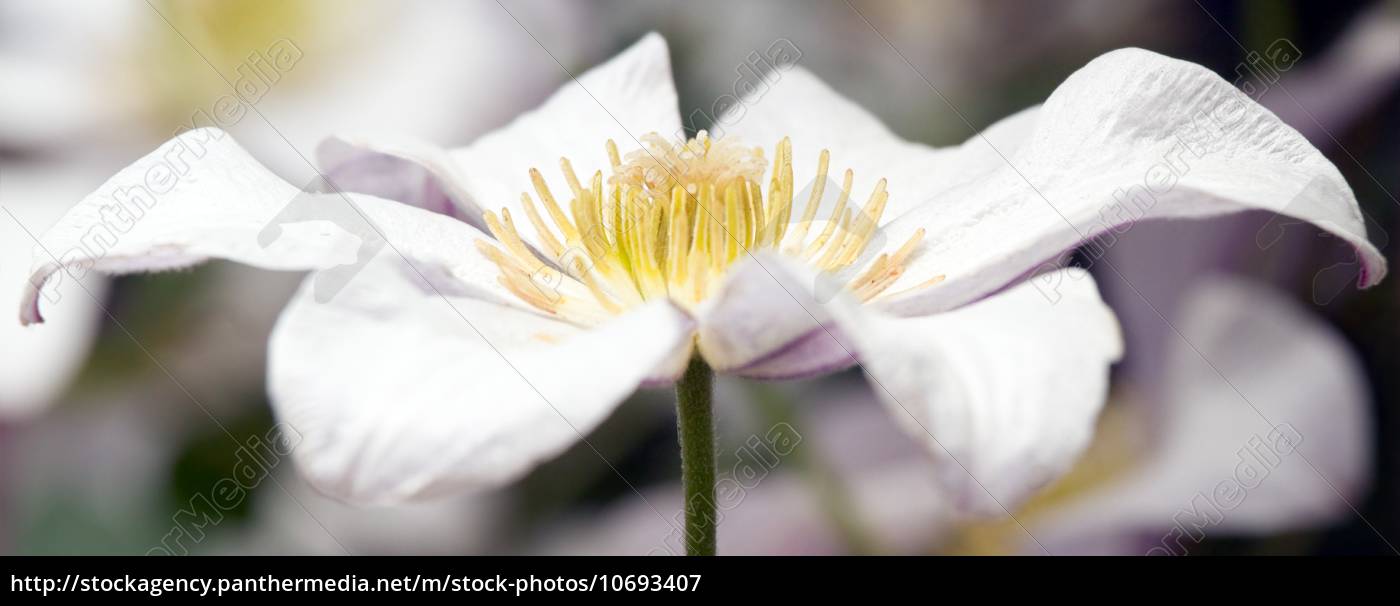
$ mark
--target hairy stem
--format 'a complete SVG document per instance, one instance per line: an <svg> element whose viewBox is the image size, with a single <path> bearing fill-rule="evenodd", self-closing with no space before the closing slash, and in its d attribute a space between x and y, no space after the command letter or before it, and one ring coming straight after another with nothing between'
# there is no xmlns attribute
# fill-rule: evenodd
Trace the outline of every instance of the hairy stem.
<svg viewBox="0 0 1400 606"><path fill-rule="evenodd" d="M676 387L678 435L680 445L685 504L685 542L688 555L715 555L716 546L717 505L715 491L716 464L714 419L712 402L713 371L698 354L692 358L686 371Z"/></svg>

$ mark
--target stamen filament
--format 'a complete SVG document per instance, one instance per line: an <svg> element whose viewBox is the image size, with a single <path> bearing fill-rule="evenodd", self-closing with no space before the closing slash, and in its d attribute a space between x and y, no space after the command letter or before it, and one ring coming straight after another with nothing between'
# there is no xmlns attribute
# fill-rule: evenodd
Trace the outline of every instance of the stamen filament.
<svg viewBox="0 0 1400 606"><path fill-rule="evenodd" d="M685 307L694 307L714 293L729 266L758 249L771 248L807 261L823 271L863 268L847 286L852 295L865 302L878 297L901 277L925 234L920 229L894 252L884 252L867 265L862 261L889 202L885 179L879 180L862 209L849 208L854 174L844 170L840 193L819 234L809 240L812 222L819 220L831 156L828 150L820 151L814 184L799 217L793 221L795 187L791 139L777 142L771 167L766 166L762 151L727 140L715 141L702 130L695 139L676 146L653 134L642 138L645 148L622 157L615 142L606 141L611 177L596 171L585 186L566 157L558 163L571 197L562 206L537 168L528 171L534 193L521 193L521 206L538 238L533 247L523 238L508 209L482 215L498 246L479 241L481 253L500 268L500 283L526 303L542 311L581 324L594 324L650 299L668 298ZM768 172L767 195L759 184L764 172Z"/></svg>

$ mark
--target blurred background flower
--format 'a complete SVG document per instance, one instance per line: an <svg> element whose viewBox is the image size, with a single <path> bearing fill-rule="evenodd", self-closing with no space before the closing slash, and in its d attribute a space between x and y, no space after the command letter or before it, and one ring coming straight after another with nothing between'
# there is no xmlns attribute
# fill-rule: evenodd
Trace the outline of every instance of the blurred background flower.
<svg viewBox="0 0 1400 606"><path fill-rule="evenodd" d="M217 114L222 98L246 84L256 100L229 128L240 143L289 180L311 184L315 146L331 134L384 132L458 145L542 100L573 72L601 61L651 29L670 40L686 126L707 128L718 96L756 83L750 55L784 39L801 51L800 62L911 139L956 144L996 119L1040 100L1070 72L1107 50L1134 45L1201 63L1242 85L1330 157L1356 191L1375 242L1389 253L1400 213L1400 2L1311 3L1221 0L1196 2L1030 1L591 1L493 2L357 2L352 10L325 0L59 3L23 0L0 4L0 205L19 221L0 215L0 278L27 272L35 234L102 180L177 131ZM1161 228L1145 223L1074 257L1092 270L1123 323L1128 346L1096 443L1076 470L1009 521L957 519L937 498L927 458L891 422L852 373L798 386L722 383L720 466L739 483L721 528L721 553L1145 552L1173 532L1175 512L1234 472L1236 449L1222 445L1269 432L1241 399L1298 430L1302 457L1288 458L1236 508L1187 544L1190 553L1391 553L1400 536L1400 384L1391 362L1400 356L1400 287L1393 279L1362 293L1349 286L1356 265L1314 229L1251 215ZM191 553L678 553L673 527L679 499L673 415L664 393L640 393L583 443L505 491L404 508L355 510L316 494L280 459L270 456L238 502L211 510L213 487L242 470L238 450L273 430L263 379L267 335L298 277L213 264L196 270L63 285L64 312L37 329L0 324L0 548L15 553L142 553L177 542ZM1296 65L1275 77L1240 68L1282 38L1301 51ZM783 424L802 438L788 453L764 453L765 436ZM283 40L300 56L284 71L262 64Z"/></svg>

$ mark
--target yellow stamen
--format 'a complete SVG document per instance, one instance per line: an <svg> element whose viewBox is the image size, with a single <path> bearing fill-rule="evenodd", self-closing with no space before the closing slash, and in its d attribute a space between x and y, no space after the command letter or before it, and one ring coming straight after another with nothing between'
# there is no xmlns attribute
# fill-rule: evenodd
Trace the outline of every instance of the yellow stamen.
<svg viewBox="0 0 1400 606"><path fill-rule="evenodd" d="M832 236L840 218L845 212L845 208L850 197L853 179L853 171L847 169L843 178L842 191L833 210L825 228L811 244L803 251L802 256L809 259L823 247Z"/></svg>
<svg viewBox="0 0 1400 606"><path fill-rule="evenodd" d="M768 165L761 148L744 146L731 140L712 140L703 130L694 139L675 145L654 134L643 137L644 149L622 156L613 140L606 142L611 176L596 171L585 184L566 157L559 164L571 198L561 205L537 169L528 171L534 194L522 193L521 206L539 239L534 247L526 243L508 210L483 216L498 245L479 241L478 249L501 270L500 284L540 311L580 324L595 324L646 300L668 298L690 309L715 293L730 265L759 249L777 249L825 271L861 269L847 286L852 295L865 302L877 298L900 278L924 235L921 229L893 252L885 252L866 265L864 260L889 199L884 179L879 181L862 209L848 208L854 175L844 170L841 192L820 233L809 241L810 225L818 219L830 163L830 152L821 150L811 192L799 217L793 219L795 186L791 141L785 138L775 144L773 165ZM768 172L767 194L759 183Z"/></svg>
<svg viewBox="0 0 1400 606"><path fill-rule="evenodd" d="M783 251L789 254L795 254L799 252L799 245L805 238L819 208L824 193L829 165L829 150L823 150L820 154L817 174L813 181L813 189L800 221L795 227L792 235L793 241Z"/></svg>

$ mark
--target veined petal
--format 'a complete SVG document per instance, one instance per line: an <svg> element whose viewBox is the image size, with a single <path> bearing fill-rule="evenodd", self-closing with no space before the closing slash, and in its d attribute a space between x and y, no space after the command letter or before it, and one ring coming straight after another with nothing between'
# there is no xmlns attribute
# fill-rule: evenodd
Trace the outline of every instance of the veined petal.
<svg viewBox="0 0 1400 606"><path fill-rule="evenodd" d="M1153 450L1127 478L1057 512L1033 532L1054 553L1190 553L1202 533L1265 534L1325 524L1353 514L1348 504L1363 496L1370 473L1369 395L1360 363L1343 338L1319 318L1267 287L1236 279L1212 278L1190 291L1177 324L1186 340L1170 340L1155 427L1161 428Z"/></svg>
<svg viewBox="0 0 1400 606"><path fill-rule="evenodd" d="M594 329L584 329L528 312L479 300L439 295L387 259L377 261L327 305L314 302L306 288L290 305L273 333L270 354L269 385L277 415L301 436L293 455L311 481L326 493L355 502L384 503L443 494L459 489L493 487L514 479L583 438L678 349L688 347L692 324L688 316L665 301L637 309Z"/></svg>
<svg viewBox="0 0 1400 606"><path fill-rule="evenodd" d="M838 93L808 71L797 66L774 73L771 86L755 90L719 118L713 128L712 137L737 136L749 144L768 145L790 135L793 142L793 165L799 180L798 190L806 190L815 172L821 150L828 149L831 155L829 175L840 175L847 167L854 172L855 192L870 191L881 178L887 179L888 202L884 215L886 222L926 203L936 202L940 193L978 179L1006 163L997 152L1012 154L1036 126L1038 107L1009 116L958 146L937 148L899 138L869 112ZM833 183L826 191L840 191Z"/></svg>
<svg viewBox="0 0 1400 606"><path fill-rule="evenodd" d="M1135 48L1107 53L1076 72L1049 97L1021 144L1002 149L1008 163L972 182L938 193L934 202L915 209L885 226L887 239L897 241L918 229L926 229L928 245L912 260L891 293L916 285L931 275L946 275L946 281L884 301L883 308L905 316L949 309L995 291L1064 252L1114 229L1114 238L1133 223L1147 219L1205 217L1253 209L1267 210L1318 226L1356 249L1359 265L1358 285L1365 288L1378 282L1387 271L1383 255L1367 240L1366 225L1353 193L1337 169L1302 136L1217 75L1201 66Z"/></svg>
<svg viewBox="0 0 1400 606"><path fill-rule="evenodd" d="M214 129L198 129L176 137L118 173L68 211L43 237L22 301L21 318L26 324L42 321L39 306L43 284L61 269L79 277L94 269L102 273L119 274L185 267L218 257L268 269L285 270L327 269L322 285L346 280L375 255L403 256L428 277L442 279L446 289L509 302L516 299L496 283L497 268L477 251L474 241L489 238L467 224L433 213L365 195L307 194L277 177L240 148L227 133Z"/></svg>
<svg viewBox="0 0 1400 606"><path fill-rule="evenodd" d="M508 125L486 135L466 147L438 154L428 144L344 137L321 160L328 173L362 175L368 170L399 179L357 180L343 184L347 189L381 195L408 190L409 202L426 201L437 204L438 192L447 193L475 224L483 211L507 208L521 218L526 216L520 205L521 193L536 194L528 171L537 167L555 195L567 201L570 190L559 174L559 159L568 158L581 180L598 171L608 172L610 165L605 145L610 138L625 152L638 147L640 137L653 131L671 139L682 133L676 92L671 76L669 52L662 36L649 34L618 56L570 81L535 110L523 114ZM533 229L524 229L521 235L534 242ZM344 144L361 150L350 154Z"/></svg>
<svg viewBox="0 0 1400 606"><path fill-rule="evenodd" d="M1048 298L1032 284L1024 283L982 301L942 314L916 318L898 318L848 303L832 306L876 393L906 429L929 448L938 466L938 476L960 508L1000 515L1067 470L1089 441L1097 415L1107 397L1108 367L1122 356L1122 344L1116 319L1100 298L1094 282L1086 271L1061 270L1063 286L1058 299Z"/></svg>

